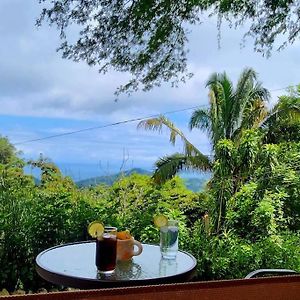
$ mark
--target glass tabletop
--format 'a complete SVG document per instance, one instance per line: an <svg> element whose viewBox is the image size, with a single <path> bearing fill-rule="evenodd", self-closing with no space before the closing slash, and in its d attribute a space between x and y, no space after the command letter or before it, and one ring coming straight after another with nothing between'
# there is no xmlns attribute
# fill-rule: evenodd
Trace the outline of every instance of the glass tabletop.
<svg viewBox="0 0 300 300"><path fill-rule="evenodd" d="M76 281L75 286L79 286L78 282L81 281L86 283L90 282L94 283L93 288L96 282L103 283L108 282L115 283L136 282L140 281L143 285L147 280L150 284L158 281L163 284L164 279L177 278L187 279L195 271L196 265L196 259L191 255L182 251L178 251L177 258L173 260L162 259L159 246L143 244L143 251L141 255L133 257L130 261L118 262L115 272L109 275L98 274L95 262L95 251L96 247L94 241L89 241L59 246L48 249L39 254L36 259L38 273L45 279L58 284L65 285L64 279L68 278L69 287L73 278ZM57 280L54 276L57 275ZM51 275L50 278L47 274Z"/></svg>

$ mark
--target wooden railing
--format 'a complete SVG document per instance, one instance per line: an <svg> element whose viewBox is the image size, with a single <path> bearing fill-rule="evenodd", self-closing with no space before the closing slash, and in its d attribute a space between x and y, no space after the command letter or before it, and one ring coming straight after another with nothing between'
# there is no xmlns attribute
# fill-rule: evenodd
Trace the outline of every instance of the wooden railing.
<svg viewBox="0 0 300 300"><path fill-rule="evenodd" d="M138 287L119 288L92 290L87 290L41 294L18 296L14 296L0 297L0 300L5 299L14 300L12 299L25 300L116 300L181 300L185 299L196 300L256 300L300 300L300 275L265 278L243 279L218 281L199 282Z"/></svg>

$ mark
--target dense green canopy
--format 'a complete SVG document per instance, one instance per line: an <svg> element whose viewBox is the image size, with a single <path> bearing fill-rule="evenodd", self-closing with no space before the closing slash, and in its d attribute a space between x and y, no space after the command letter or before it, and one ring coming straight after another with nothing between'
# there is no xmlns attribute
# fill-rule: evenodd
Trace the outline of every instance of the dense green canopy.
<svg viewBox="0 0 300 300"><path fill-rule="evenodd" d="M125 85L120 87L118 92L126 91L131 92L138 89L148 90L164 81L170 81L174 84L189 77L187 66L187 24L200 24L206 20L203 16L218 16L220 25L222 19L226 19L234 26L239 26L250 21L251 25L247 34L254 37L256 50L268 55L278 37L283 34L285 39L279 48L283 47L299 38L300 26L300 2L296 0L249 0L183 0L179 1L161 0L117 0L113 1L101 0L38 0L43 4L44 8L37 22L39 26L44 20L52 25L56 25L59 30L62 41L60 48L64 57L78 61L84 60L90 65L98 65L103 73L111 68L118 71L127 72L132 75L131 80Z"/></svg>
<svg viewBox="0 0 300 300"><path fill-rule="evenodd" d="M15 159L16 159L17 152L15 148L10 142L7 137L4 137L0 135L0 164L6 164L10 162Z"/></svg>

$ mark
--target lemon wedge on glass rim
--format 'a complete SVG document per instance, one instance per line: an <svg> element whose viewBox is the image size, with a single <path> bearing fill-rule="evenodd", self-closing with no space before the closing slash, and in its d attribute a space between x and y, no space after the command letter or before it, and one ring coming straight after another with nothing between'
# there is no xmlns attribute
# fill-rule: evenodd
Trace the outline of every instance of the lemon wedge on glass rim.
<svg viewBox="0 0 300 300"><path fill-rule="evenodd" d="M159 227L166 226L168 222L168 220L166 216L162 215L157 215L156 217L155 215L153 219L155 226Z"/></svg>
<svg viewBox="0 0 300 300"><path fill-rule="evenodd" d="M92 221L88 226L88 232L91 237L96 238L102 236L103 232L104 232L104 228L103 224L99 221Z"/></svg>

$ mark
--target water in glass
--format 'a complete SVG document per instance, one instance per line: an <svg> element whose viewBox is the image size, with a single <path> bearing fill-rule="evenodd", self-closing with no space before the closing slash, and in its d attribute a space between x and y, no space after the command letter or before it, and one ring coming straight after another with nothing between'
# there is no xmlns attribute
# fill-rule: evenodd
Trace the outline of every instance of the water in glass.
<svg viewBox="0 0 300 300"><path fill-rule="evenodd" d="M178 248L178 222L176 221L170 220L166 226L162 226L160 229L160 247L161 253L163 258L168 259L175 259L177 254Z"/></svg>

